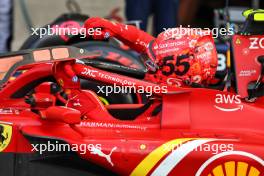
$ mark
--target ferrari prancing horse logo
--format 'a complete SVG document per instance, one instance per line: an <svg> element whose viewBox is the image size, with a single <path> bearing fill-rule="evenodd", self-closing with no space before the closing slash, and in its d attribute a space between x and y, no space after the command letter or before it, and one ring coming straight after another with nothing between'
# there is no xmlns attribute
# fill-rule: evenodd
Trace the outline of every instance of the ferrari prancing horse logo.
<svg viewBox="0 0 264 176"><path fill-rule="evenodd" d="M1 152L6 149L10 142L12 137L12 126L10 125L0 124L0 152Z"/></svg>

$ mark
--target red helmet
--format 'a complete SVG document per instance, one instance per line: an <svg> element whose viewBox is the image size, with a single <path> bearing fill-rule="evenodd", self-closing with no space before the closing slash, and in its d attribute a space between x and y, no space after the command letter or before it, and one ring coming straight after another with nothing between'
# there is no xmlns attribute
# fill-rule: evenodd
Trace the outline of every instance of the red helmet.
<svg viewBox="0 0 264 176"><path fill-rule="evenodd" d="M157 81L157 75L160 82L166 82L169 84L176 84L181 87L182 83L189 84L196 83L205 85L210 83L215 74L217 67L217 54L215 45L212 37L210 31L205 31L188 28L173 28L167 30L159 35L155 40L150 43L148 50L148 55L159 67L158 71L155 74L155 78Z"/></svg>

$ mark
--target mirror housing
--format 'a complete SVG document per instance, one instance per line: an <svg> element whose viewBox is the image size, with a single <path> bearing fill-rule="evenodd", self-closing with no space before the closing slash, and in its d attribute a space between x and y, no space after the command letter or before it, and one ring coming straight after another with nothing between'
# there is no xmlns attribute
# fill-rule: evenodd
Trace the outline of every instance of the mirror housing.
<svg viewBox="0 0 264 176"><path fill-rule="evenodd" d="M80 111L74 109L61 106L52 106L48 108L47 107L46 114L46 119L52 121L60 122L65 123L70 125L75 124L79 124L81 121L81 115Z"/></svg>

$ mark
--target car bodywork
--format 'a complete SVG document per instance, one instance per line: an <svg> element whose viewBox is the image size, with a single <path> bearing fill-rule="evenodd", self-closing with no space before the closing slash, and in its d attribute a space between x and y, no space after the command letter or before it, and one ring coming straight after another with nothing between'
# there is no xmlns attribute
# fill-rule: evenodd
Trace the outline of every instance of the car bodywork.
<svg viewBox="0 0 264 176"><path fill-rule="evenodd" d="M255 103L246 102L238 95L233 92L202 88L180 88L167 85L167 93L154 93L146 104L118 104L105 106L99 100L94 93L88 90L83 90L80 86L80 79L88 79L111 85L127 86L133 84L137 90L140 86L145 87L159 87L160 85L135 78L135 70L128 69L125 73L132 73L127 76L119 70L114 73L91 62L82 63L78 59L85 57L93 58L97 53L81 53L73 47L55 47L15 53L0 58L0 62L10 61L11 56L16 62L12 63L7 69L2 71L2 82L0 94L0 127L1 133L0 158L1 166L6 175L39 175L43 174L72 175L78 173L83 176L96 168L85 163L93 163L99 167L96 174L139 175L209 175L240 175L259 176L264 174L264 156L263 117L264 99L260 97ZM44 88L36 92L36 87L47 82L56 82L68 96L67 104L63 106L57 104L52 94ZM54 150L50 151L44 150L40 154L40 144L51 145L68 144L72 146L77 146L78 150L67 152ZM25 102L29 93L41 98L34 107ZM89 147L84 152L80 147L84 144ZM62 159L61 156L68 156L72 154L68 161ZM27 161L18 155L29 156ZM24 162L32 164L26 167L22 167ZM124 120L126 116L134 116L129 120ZM70 158L78 158L78 165L74 160ZM49 167L47 163L53 163L53 168ZM59 161L54 164L51 159ZM90 108L88 112L81 112ZM106 170L100 173L101 168ZM76 75L78 80L73 79ZM78 94L78 99L74 98Z"/></svg>

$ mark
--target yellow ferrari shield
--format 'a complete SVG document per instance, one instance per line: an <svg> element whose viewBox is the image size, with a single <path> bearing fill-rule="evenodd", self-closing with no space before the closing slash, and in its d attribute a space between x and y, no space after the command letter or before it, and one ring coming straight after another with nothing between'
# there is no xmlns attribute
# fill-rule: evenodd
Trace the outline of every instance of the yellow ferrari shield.
<svg viewBox="0 0 264 176"><path fill-rule="evenodd" d="M2 152L9 144L11 140L12 136L12 127L11 125L1 124L0 125L0 152Z"/></svg>

